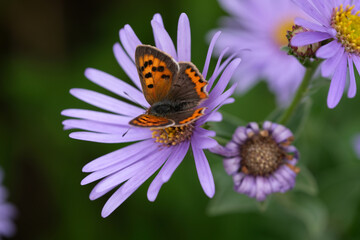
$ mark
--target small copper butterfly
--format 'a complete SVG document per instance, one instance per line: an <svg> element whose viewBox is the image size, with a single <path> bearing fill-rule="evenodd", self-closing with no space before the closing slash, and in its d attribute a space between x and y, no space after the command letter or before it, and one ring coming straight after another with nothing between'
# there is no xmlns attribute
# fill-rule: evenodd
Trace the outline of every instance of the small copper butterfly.
<svg viewBox="0 0 360 240"><path fill-rule="evenodd" d="M147 101L151 106L147 109L146 113L139 116L130 121L129 124L137 127L160 128L164 128L174 126L180 126L188 124L196 120L204 115L205 107L198 107L201 102L209 97L206 88L207 82L203 77L195 65L190 62L177 62L170 56L164 52L150 45L140 45L136 47L135 56L135 61L142 87L144 95Z"/></svg>

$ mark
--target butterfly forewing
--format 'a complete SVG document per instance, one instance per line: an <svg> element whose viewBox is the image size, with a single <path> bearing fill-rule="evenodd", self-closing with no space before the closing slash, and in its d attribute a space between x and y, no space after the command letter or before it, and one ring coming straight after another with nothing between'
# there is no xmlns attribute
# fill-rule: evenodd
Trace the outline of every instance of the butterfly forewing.
<svg viewBox="0 0 360 240"><path fill-rule="evenodd" d="M174 125L174 121L167 118L161 117L156 116L147 114L143 114L139 116L130 121L129 124L134 126L141 127L149 127L154 128L161 127L163 128L168 127Z"/></svg>
<svg viewBox="0 0 360 240"><path fill-rule="evenodd" d="M149 104L152 105L153 103L162 101L168 95L172 85L173 80L177 75L179 71L179 66L177 62L170 56L154 47L147 45L140 45L136 48L135 55L135 60L141 83L144 95Z"/></svg>
<svg viewBox="0 0 360 240"><path fill-rule="evenodd" d="M201 107L203 108L194 109L190 109L185 111L169 114L168 118L172 119L175 123L174 127L175 126L179 126L188 124L198 119L202 116L204 115L205 107Z"/></svg>

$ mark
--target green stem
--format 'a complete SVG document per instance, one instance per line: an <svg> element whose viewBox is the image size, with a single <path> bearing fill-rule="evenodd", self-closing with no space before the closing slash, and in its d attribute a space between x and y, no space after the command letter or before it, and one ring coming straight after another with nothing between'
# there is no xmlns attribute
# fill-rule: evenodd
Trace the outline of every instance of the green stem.
<svg viewBox="0 0 360 240"><path fill-rule="evenodd" d="M287 109L285 111L278 122L280 124L285 125L289 121L295 110L303 98L305 94L308 90L311 80L317 68L320 63L320 61L316 60L318 61L314 61L311 65L307 67L306 72L303 79L301 84L298 89L291 103Z"/></svg>

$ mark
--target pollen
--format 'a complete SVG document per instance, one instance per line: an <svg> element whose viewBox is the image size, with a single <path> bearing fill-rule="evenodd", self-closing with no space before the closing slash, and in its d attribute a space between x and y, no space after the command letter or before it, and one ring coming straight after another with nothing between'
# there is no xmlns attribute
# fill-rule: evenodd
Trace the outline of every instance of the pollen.
<svg viewBox="0 0 360 240"><path fill-rule="evenodd" d="M192 134L194 129L194 125L192 124L187 124L187 125L171 127L163 128L157 129L159 128L151 128L152 134L152 138L154 138L156 142L164 145L165 146L174 146L180 143L191 139Z"/></svg>
<svg viewBox="0 0 360 240"><path fill-rule="evenodd" d="M351 6L351 8L348 4L344 10L343 5L340 5L340 7L336 7L333 11L332 19L331 24L336 31L337 32L336 36L338 40L344 47L346 52L355 54L360 56L360 11L356 12L357 13L352 13L355 6Z"/></svg>

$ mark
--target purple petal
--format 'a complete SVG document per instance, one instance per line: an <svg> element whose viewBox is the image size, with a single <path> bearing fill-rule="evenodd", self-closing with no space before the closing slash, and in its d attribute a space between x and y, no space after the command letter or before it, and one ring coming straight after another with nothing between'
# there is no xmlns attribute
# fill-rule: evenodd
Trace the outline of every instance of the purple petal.
<svg viewBox="0 0 360 240"><path fill-rule="evenodd" d="M208 149L217 146L217 141L211 138L207 137L198 136L194 136L193 135L192 140L195 140L197 145L196 146L197 148L204 149Z"/></svg>
<svg viewBox="0 0 360 240"><path fill-rule="evenodd" d="M102 123L92 121L88 120L83 120L69 119L63 121L63 125L67 127L67 129L78 129L96 132L102 133L106 133L121 134L125 133L129 128L128 126L119 126Z"/></svg>
<svg viewBox="0 0 360 240"><path fill-rule="evenodd" d="M327 59L321 64L321 68L322 76L326 77L330 77L334 71L337 67L340 61L344 54L344 48L341 47L336 53L333 57Z"/></svg>
<svg viewBox="0 0 360 240"><path fill-rule="evenodd" d="M232 95L235 90L237 86L235 83L234 85L230 87L227 91L219 96L211 96L211 93L209 99L206 103L206 107L208 108L208 111L212 111L213 110L219 105L222 103ZM217 89L220 91L223 89Z"/></svg>
<svg viewBox="0 0 360 240"><path fill-rule="evenodd" d="M167 182L169 180L173 173L180 164L184 158L189 148L190 142L187 141L183 143L176 149L176 151L172 153L172 154L161 170L161 174L162 180L163 182Z"/></svg>
<svg viewBox="0 0 360 240"><path fill-rule="evenodd" d="M210 62L213 50L215 46L215 44L221 33L221 31L217 31L219 32L216 32L212 38L212 39L209 46L205 63L202 73L202 74L205 80L206 79Z"/></svg>
<svg viewBox="0 0 360 240"><path fill-rule="evenodd" d="M85 76L90 80L95 83L110 91L135 103L143 106L147 108L149 105L146 100L143 93L142 92L119 79L116 78L106 73L95 69L89 68L85 70Z"/></svg>
<svg viewBox="0 0 360 240"><path fill-rule="evenodd" d="M232 175L238 172L239 168L240 168L240 164L241 158L237 156L236 156L232 158L225 158L223 161L223 165L225 170L228 175Z"/></svg>
<svg viewBox="0 0 360 240"><path fill-rule="evenodd" d="M341 46L342 45L335 40L334 40L329 43L323 46L317 50L316 55L317 57L326 59L329 58L333 57L339 50Z"/></svg>
<svg viewBox="0 0 360 240"><path fill-rule="evenodd" d="M211 89L213 84L215 81L215 80L220 72L219 71L220 65L223 57L227 52L229 49L229 47L228 47L224 49L220 54L215 68L213 73L208 82L207 88L210 92L210 88ZM229 59L231 59L230 57Z"/></svg>
<svg viewBox="0 0 360 240"><path fill-rule="evenodd" d="M163 151L159 153L154 155L155 156L154 161L150 162L147 167L140 170L135 176L130 179L117 190L109 199L104 206L101 214L104 218L111 214L114 210L118 207L134 192L152 175L157 171L164 162L168 156L172 148L168 148Z"/></svg>
<svg viewBox="0 0 360 240"><path fill-rule="evenodd" d="M239 65L241 61L241 59L237 58L233 60L224 71L218 82L211 92L209 97L214 99L221 95L224 90L228 84L233 74Z"/></svg>
<svg viewBox="0 0 360 240"><path fill-rule="evenodd" d="M139 76L137 72L135 64L129 58L122 48L119 43L115 43L113 47L113 52L115 56L115 57L119 64L135 85L140 89L141 89L141 84L139 78Z"/></svg>
<svg viewBox="0 0 360 240"><path fill-rule="evenodd" d="M135 33L131 27L130 25L126 24L124 27L124 31L126 38L128 41L128 47L127 52L130 57L134 62L135 59L135 51L137 46L142 44L138 37L137 37Z"/></svg>
<svg viewBox="0 0 360 240"><path fill-rule="evenodd" d="M349 74L350 80L348 92L348 97L351 98L355 97L356 93L356 88L357 90L356 83L354 69L354 65L351 57L349 55L348 57L348 62Z"/></svg>
<svg viewBox="0 0 360 240"><path fill-rule="evenodd" d="M210 116L207 118L207 121L214 122L218 122L222 121L223 118L221 113L219 112L214 112L208 115Z"/></svg>
<svg viewBox="0 0 360 240"><path fill-rule="evenodd" d="M296 25L299 25L310 30L322 32L327 32L327 28L324 27L315 23L309 21L301 18L295 18L295 21L294 21Z"/></svg>
<svg viewBox="0 0 360 240"><path fill-rule="evenodd" d="M178 24L177 41L178 61L191 61L191 36L189 19L185 13L181 13Z"/></svg>
<svg viewBox="0 0 360 240"><path fill-rule="evenodd" d="M81 132L74 132L69 135L69 137L80 140L96 142L103 143L121 143L137 141L152 138L151 130L150 132L149 129L143 129L139 130L133 131L128 132L124 137L123 134L109 134L103 133Z"/></svg>
<svg viewBox="0 0 360 240"><path fill-rule="evenodd" d="M325 17L319 13L319 11L307 0L291 0L294 2L306 13L315 20L319 22L322 25L329 27L329 23Z"/></svg>
<svg viewBox="0 0 360 240"><path fill-rule="evenodd" d="M151 23L153 30L155 39L157 39L157 43L156 47L163 51L167 53L175 59L178 60L174 44L169 35L165 29L159 22L152 20Z"/></svg>
<svg viewBox="0 0 360 240"><path fill-rule="evenodd" d="M195 162L196 167L200 183L206 195L211 198L214 196L215 192L215 186L214 181L209 164L204 153L202 149L198 149L196 146L196 142L195 144L193 140L192 142L192 148L194 156Z"/></svg>
<svg viewBox="0 0 360 240"><path fill-rule="evenodd" d="M82 109L66 109L61 112L61 115L71 117L84 119L91 120L99 122L107 123L111 124L124 125L128 126L129 120L130 122L133 118L134 117L130 117L122 116L114 114L95 111Z"/></svg>
<svg viewBox="0 0 360 240"><path fill-rule="evenodd" d="M149 139L149 140L138 142L122 148L113 152L109 153L94 160L85 165L82 170L84 172L91 172L100 170L108 167L127 159L128 158L136 155L139 154L139 149L153 149L153 147L159 147L155 144L153 139Z"/></svg>
<svg viewBox="0 0 360 240"><path fill-rule="evenodd" d="M292 38L291 43L291 45L294 46L299 47L297 46L302 46L314 43L317 43L328 39L333 37L330 34L321 32L302 32L297 34Z"/></svg>
<svg viewBox="0 0 360 240"><path fill-rule="evenodd" d="M347 59L345 54L343 54L343 56L340 61L336 69L330 85L327 101L328 107L330 108L334 108L339 102L343 94L346 82L347 64Z"/></svg>
<svg viewBox="0 0 360 240"><path fill-rule="evenodd" d="M132 116L136 116L141 115L145 111L142 109L134 106L124 102L97 92L89 90L83 89L72 89L71 88L70 93L77 98L94 106L116 113L123 115Z"/></svg>

